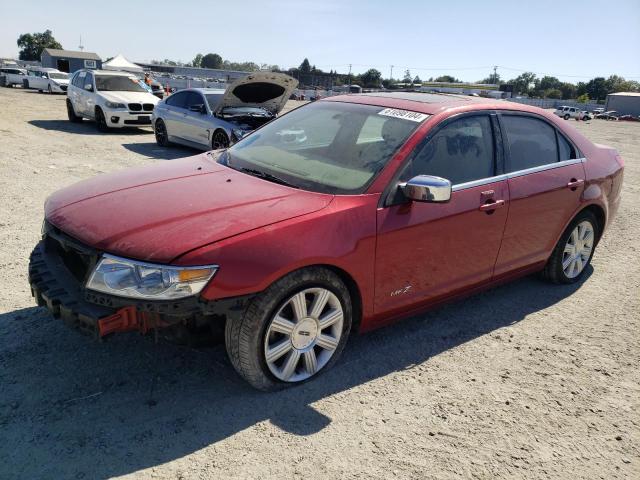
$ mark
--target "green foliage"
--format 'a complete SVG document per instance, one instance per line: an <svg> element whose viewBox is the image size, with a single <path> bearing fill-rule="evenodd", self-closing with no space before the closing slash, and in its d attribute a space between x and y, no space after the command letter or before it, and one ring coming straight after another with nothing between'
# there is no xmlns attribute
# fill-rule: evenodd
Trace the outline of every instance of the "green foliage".
<svg viewBox="0 0 640 480"><path fill-rule="evenodd" d="M299 67L299 69L302 74L306 74L311 72L311 67L308 59L306 58L305 58Z"/></svg>
<svg viewBox="0 0 640 480"><path fill-rule="evenodd" d="M217 54L213 53L208 53L201 58L200 66L203 68L220 69L223 65L223 60L221 56Z"/></svg>
<svg viewBox="0 0 640 480"><path fill-rule="evenodd" d="M191 66L196 67L201 67L202 63L203 55L200 53L198 53L194 58L191 63Z"/></svg>
<svg viewBox="0 0 640 480"><path fill-rule="evenodd" d="M580 103L586 104L589 100L589 96L585 93L577 97L577 102Z"/></svg>
<svg viewBox="0 0 640 480"><path fill-rule="evenodd" d="M545 89L543 93L544 98L555 99L560 99L562 98L562 94L561 90L557 89Z"/></svg>
<svg viewBox="0 0 640 480"><path fill-rule="evenodd" d="M421 86L422 82L422 81L418 75L416 75L413 80L413 84L420 84Z"/></svg>
<svg viewBox="0 0 640 480"><path fill-rule="evenodd" d="M23 34L18 37L17 41L17 45L20 49L19 56L19 60L32 61L40 61L41 54L45 48L62 49L62 45L53 37L51 30L47 30L42 33Z"/></svg>
<svg viewBox="0 0 640 480"><path fill-rule="evenodd" d="M456 83L460 83L462 82L458 79L450 75L445 75L435 78L433 81L438 82ZM429 82L430 81L432 81L430 78Z"/></svg>
<svg viewBox="0 0 640 480"><path fill-rule="evenodd" d="M517 94L529 95L530 91L535 85L536 75L531 72L525 72L520 75L514 79L505 82L513 86L513 92Z"/></svg>
<svg viewBox="0 0 640 480"><path fill-rule="evenodd" d="M381 79L382 75L381 72L375 69L370 69L362 74L358 76L358 80L361 82L362 86L369 88L379 88L381 84Z"/></svg>
<svg viewBox="0 0 640 480"><path fill-rule="evenodd" d="M573 84L568 82L564 82L560 84L559 89L561 91L562 95L562 99L566 100L567 99L572 99L576 97L577 89L577 87Z"/></svg>
<svg viewBox="0 0 640 480"><path fill-rule="evenodd" d="M479 81L478 82L478 83L483 84L500 84L501 82L501 78L500 76L497 72L496 74L492 74L485 78Z"/></svg>
<svg viewBox="0 0 640 480"><path fill-rule="evenodd" d="M410 70L406 69L408 70L405 70L403 79L403 83L412 83L412 78Z"/></svg>

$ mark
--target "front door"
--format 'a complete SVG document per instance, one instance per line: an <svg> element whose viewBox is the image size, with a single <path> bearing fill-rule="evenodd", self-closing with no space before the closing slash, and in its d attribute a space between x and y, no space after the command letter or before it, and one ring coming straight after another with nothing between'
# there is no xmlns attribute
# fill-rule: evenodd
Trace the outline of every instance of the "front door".
<svg viewBox="0 0 640 480"><path fill-rule="evenodd" d="M496 122L489 114L473 114L449 121L419 147L401 174L399 182L406 181L417 175L434 175L449 179L454 184L450 202L441 204L403 201L400 195L391 205L379 208L377 213L378 231L375 280L375 314L391 313L449 296L465 288L487 281L491 278L500 247L509 205L509 195L506 178L499 172L494 129Z"/></svg>
<svg viewBox="0 0 640 480"><path fill-rule="evenodd" d="M501 118L507 153L506 165L511 201L502 247L496 266L495 276L499 276L505 273L546 261L563 229L577 209L584 189L585 171L577 149L553 126L542 118L518 114L504 114Z"/></svg>
<svg viewBox="0 0 640 480"><path fill-rule="evenodd" d="M210 118L207 112L206 102L202 94L192 91L188 93L187 102L187 110L183 122L183 138L192 142L206 146L210 146L211 129ZM203 108L205 111L193 111L192 108Z"/></svg>

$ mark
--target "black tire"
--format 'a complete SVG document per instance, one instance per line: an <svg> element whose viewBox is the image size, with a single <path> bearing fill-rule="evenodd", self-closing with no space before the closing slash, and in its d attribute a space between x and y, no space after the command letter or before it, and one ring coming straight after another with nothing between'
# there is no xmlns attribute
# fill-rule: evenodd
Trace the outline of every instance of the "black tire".
<svg viewBox="0 0 640 480"><path fill-rule="evenodd" d="M50 84L49 84L47 89L49 94L51 94L49 95L53 94L53 92Z"/></svg>
<svg viewBox="0 0 640 480"><path fill-rule="evenodd" d="M95 118L97 129L101 132L107 132L109 131L109 127L107 124L106 119L103 112L101 108L97 107L96 106L95 113Z"/></svg>
<svg viewBox="0 0 640 480"><path fill-rule="evenodd" d="M564 118L563 116L564 120L569 120L570 116L569 114L565 114Z"/></svg>
<svg viewBox="0 0 640 480"><path fill-rule="evenodd" d="M293 272L274 283L258 296L254 298L241 315L227 318L225 330L225 343L228 356L235 370L254 388L264 391L274 391L300 384L315 378L333 366L340 356L348 339L351 328L353 311L349 291L339 277L330 270L319 267L310 267ZM270 371L265 359L264 344L267 330L274 316L282 305L292 296L298 292L315 286L329 290L339 299L343 312L342 334L333 355L325 365L307 379L297 382L287 382L277 379Z"/></svg>
<svg viewBox="0 0 640 480"><path fill-rule="evenodd" d="M167 147L171 145L171 143L168 139L168 132L166 128L166 125L162 119L157 119L154 125L154 132L157 144L163 147Z"/></svg>
<svg viewBox="0 0 640 480"><path fill-rule="evenodd" d="M221 149L228 147L230 143L229 139L227 135L224 131L219 129L214 132L212 136L211 146L213 150Z"/></svg>
<svg viewBox="0 0 640 480"><path fill-rule="evenodd" d="M69 121L73 123L79 123L82 121L82 117L77 116L70 101L68 99L66 102L68 117Z"/></svg>
<svg viewBox="0 0 640 480"><path fill-rule="evenodd" d="M559 284L570 284L579 281L584 275L591 261L601 234L599 222L595 216L591 211L584 210L575 217L566 229L560 238L545 266L544 270L541 272L542 278L552 283ZM564 251L570 236L578 224L586 221L589 222L593 230L594 238L590 254L582 269L578 275L572 278L566 275L563 266Z"/></svg>

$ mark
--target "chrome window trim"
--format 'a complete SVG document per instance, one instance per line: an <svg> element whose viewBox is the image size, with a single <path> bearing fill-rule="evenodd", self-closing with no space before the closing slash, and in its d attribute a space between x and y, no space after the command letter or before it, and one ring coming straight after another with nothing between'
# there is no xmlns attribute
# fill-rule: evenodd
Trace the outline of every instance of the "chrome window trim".
<svg viewBox="0 0 640 480"><path fill-rule="evenodd" d="M505 180L543 171L549 170L586 162L586 158L572 159L543 165L500 175L462 183L458 184L452 186L452 192L463 190Z"/></svg>

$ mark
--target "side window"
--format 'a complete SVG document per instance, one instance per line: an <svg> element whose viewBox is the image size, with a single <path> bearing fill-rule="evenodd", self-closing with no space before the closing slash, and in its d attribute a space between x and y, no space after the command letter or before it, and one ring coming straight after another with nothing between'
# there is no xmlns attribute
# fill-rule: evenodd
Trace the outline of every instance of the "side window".
<svg viewBox="0 0 640 480"><path fill-rule="evenodd" d="M73 85L79 88L83 88L84 86L84 80L86 76L86 72L79 72L75 78L74 81Z"/></svg>
<svg viewBox="0 0 640 480"><path fill-rule="evenodd" d="M555 129L544 121L531 117L512 115L504 115L501 120L506 134L506 139L509 149L509 172L517 171L558 162L558 156Z"/></svg>
<svg viewBox="0 0 640 480"><path fill-rule="evenodd" d="M494 146L493 131L490 118L486 114L459 119L447 125L436 133L411 161L407 171L402 176L403 182L416 175L433 175L449 179L453 185L494 176Z"/></svg>
<svg viewBox="0 0 640 480"><path fill-rule="evenodd" d="M83 83L82 86L83 89L85 85L89 84L93 85L93 74L89 73L87 73Z"/></svg>
<svg viewBox="0 0 640 480"><path fill-rule="evenodd" d="M559 160L561 161L575 159L577 158L577 153L574 147L567 140L562 134L558 133Z"/></svg>
<svg viewBox="0 0 640 480"><path fill-rule="evenodd" d="M182 108L186 108L187 92L177 92L169 97L166 101L167 104L173 107Z"/></svg>
<svg viewBox="0 0 640 480"><path fill-rule="evenodd" d="M203 105L205 102L203 98L199 93L193 92L188 92L186 99L186 107L188 110L191 106L196 105Z"/></svg>

